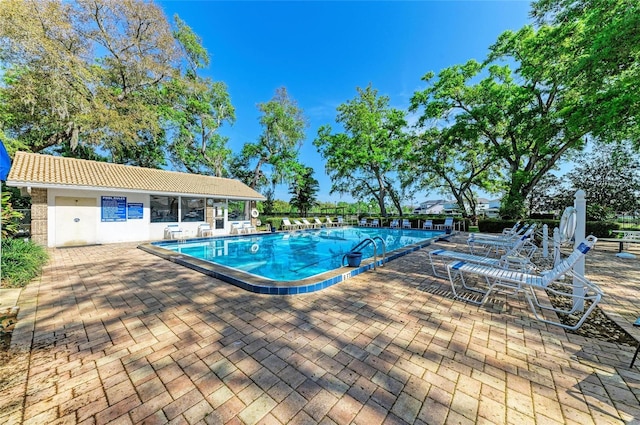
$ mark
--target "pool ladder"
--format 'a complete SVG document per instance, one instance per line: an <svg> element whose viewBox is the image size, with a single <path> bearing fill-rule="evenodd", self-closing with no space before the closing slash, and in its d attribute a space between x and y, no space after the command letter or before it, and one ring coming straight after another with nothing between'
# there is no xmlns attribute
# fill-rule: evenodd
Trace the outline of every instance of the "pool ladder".
<svg viewBox="0 0 640 425"><path fill-rule="evenodd" d="M379 240L382 245L381 265L384 266L384 261L386 257L386 244L382 237L378 236L374 236L373 238L366 238L361 241L355 246L351 249L349 253L361 250L372 244L374 249L374 259L373 263L374 271L377 267L377 255L378 245L375 240ZM342 265L347 255L347 254L345 254L342 259Z"/></svg>

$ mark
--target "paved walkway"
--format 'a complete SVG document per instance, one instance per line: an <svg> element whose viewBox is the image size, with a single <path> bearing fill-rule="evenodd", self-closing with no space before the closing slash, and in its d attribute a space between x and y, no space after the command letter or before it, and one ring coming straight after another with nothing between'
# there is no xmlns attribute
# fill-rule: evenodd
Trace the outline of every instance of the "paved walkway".
<svg viewBox="0 0 640 425"><path fill-rule="evenodd" d="M452 299L446 282L432 277L425 263L425 250L415 252L378 269L314 294L284 297L256 295L142 252L133 244L112 245L54 250L42 277L22 291L20 319L11 344L20 351L0 373L0 424L53 424L64 423L311 424L625 424L640 423L640 369L627 367L635 348L569 334L558 328L532 321L522 297L497 296L482 308ZM640 315L638 296L640 260L624 260L614 257L617 247L610 243L589 254L586 273L606 290L605 309L619 310L624 321Z"/></svg>

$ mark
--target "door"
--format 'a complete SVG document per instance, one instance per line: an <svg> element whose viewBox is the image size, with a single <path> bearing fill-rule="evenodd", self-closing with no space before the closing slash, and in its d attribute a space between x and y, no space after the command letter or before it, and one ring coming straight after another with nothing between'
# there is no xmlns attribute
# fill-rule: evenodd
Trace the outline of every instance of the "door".
<svg viewBox="0 0 640 425"><path fill-rule="evenodd" d="M97 225L97 198L63 197L55 197L56 216L55 233L55 246L73 246L90 245L96 243Z"/></svg>
<svg viewBox="0 0 640 425"><path fill-rule="evenodd" d="M226 226L226 219L225 214L226 206L226 202L215 202L213 205L213 233L218 234L223 234L227 233Z"/></svg>

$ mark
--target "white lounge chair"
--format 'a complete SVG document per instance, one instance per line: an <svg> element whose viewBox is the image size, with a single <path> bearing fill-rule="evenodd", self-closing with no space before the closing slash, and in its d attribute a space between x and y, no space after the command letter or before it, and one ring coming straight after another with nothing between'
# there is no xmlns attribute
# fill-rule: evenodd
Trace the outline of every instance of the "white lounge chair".
<svg viewBox="0 0 640 425"><path fill-rule="evenodd" d="M602 290L598 286L573 270L575 265L595 244L598 239L591 234L566 258L559 263L552 269L539 274L528 272L521 272L463 261L453 261L447 265L448 276L454 296L476 304L484 304L491 293L499 289L515 292L523 292L536 319L542 322L573 330L580 327L599 302L603 294ZM543 304L537 296L536 291L544 290L549 294L570 299L573 305L572 309L561 309L547 303ZM538 310L547 310L562 314L573 315L579 318L574 325L566 325L561 322L542 317ZM466 281L465 276L473 275L484 280L487 286L485 289L469 286ZM456 287L457 280L465 290L477 292L482 296L480 300L469 299L461 295ZM573 280L566 277L573 278L582 286L582 291L575 291ZM578 301L584 302L585 310L580 312L576 307Z"/></svg>
<svg viewBox="0 0 640 425"><path fill-rule="evenodd" d="M242 232L246 234L254 233L258 232L257 231L256 227L249 222L246 222L242 224Z"/></svg>
<svg viewBox="0 0 640 425"><path fill-rule="evenodd" d="M168 224L164 230L164 232L165 238L172 239L178 239L182 237L183 235L183 229L177 224Z"/></svg>
<svg viewBox="0 0 640 425"><path fill-rule="evenodd" d="M283 230L293 230L297 228L298 228L298 226L294 224L292 224L288 217L283 217L282 222L283 223L282 226Z"/></svg>
<svg viewBox="0 0 640 425"><path fill-rule="evenodd" d="M372 227L380 227L379 219L373 219L370 225Z"/></svg>
<svg viewBox="0 0 640 425"><path fill-rule="evenodd" d="M502 252L509 250L521 240L532 239L536 228L536 224L532 224L523 235L515 238L511 237L492 239L468 239L467 243L470 249L471 253L484 255L486 256L490 255L492 251L497 255L498 255Z"/></svg>
<svg viewBox="0 0 640 425"><path fill-rule="evenodd" d="M306 218L303 218L302 221L303 225L307 228L314 228L318 227L318 225L314 223L310 223Z"/></svg>
<svg viewBox="0 0 640 425"><path fill-rule="evenodd" d="M298 229L301 229L306 228L306 225L305 225L300 221L294 218L293 223Z"/></svg>
<svg viewBox="0 0 640 425"><path fill-rule="evenodd" d="M324 225L320 219L316 216L315 218L314 216L314 224L319 228L323 227Z"/></svg>
<svg viewBox="0 0 640 425"><path fill-rule="evenodd" d="M402 224L402 228L407 229L411 229L411 222L407 219L403 219Z"/></svg>
<svg viewBox="0 0 640 425"><path fill-rule="evenodd" d="M433 222L432 220L425 220L422 227L424 231L425 230L432 230L434 229Z"/></svg>
<svg viewBox="0 0 640 425"><path fill-rule="evenodd" d="M242 224L238 222L235 222L231 223L231 229L230 234L242 234L243 232Z"/></svg>
<svg viewBox="0 0 640 425"><path fill-rule="evenodd" d="M325 225L328 227L335 227L339 224L338 223L334 223L329 216L326 216L325 219Z"/></svg>
<svg viewBox="0 0 640 425"><path fill-rule="evenodd" d="M361 220L360 218L359 225L362 226L368 226L368 223L366 218L362 218Z"/></svg>
<svg viewBox="0 0 640 425"><path fill-rule="evenodd" d="M473 240L503 240L501 241L515 240L527 231L528 231L531 226L536 226L535 222L534 223L526 224L515 230L507 229L503 230L503 233L499 234L473 233L468 237L468 241Z"/></svg>
<svg viewBox="0 0 640 425"><path fill-rule="evenodd" d="M198 227L198 237L203 237L212 236L213 232L209 223L206 224L200 224Z"/></svg>
<svg viewBox="0 0 640 425"><path fill-rule="evenodd" d="M532 270L536 267L531 261L531 257L537 248L529 238L521 238L508 250L500 258L491 257L484 255L477 255L456 251L440 249L434 250L428 252L430 264L432 268L434 276L441 277L446 277L446 267L449 262L453 260L459 260L478 264L482 264L495 267L508 268L523 271ZM435 266L440 263L442 274Z"/></svg>
<svg viewBox="0 0 640 425"><path fill-rule="evenodd" d="M390 228L398 228L400 227L399 220L397 219L393 219L390 224Z"/></svg>
<svg viewBox="0 0 640 425"><path fill-rule="evenodd" d="M442 226L446 233L450 233L453 231L454 221L453 217L446 217L443 225Z"/></svg>

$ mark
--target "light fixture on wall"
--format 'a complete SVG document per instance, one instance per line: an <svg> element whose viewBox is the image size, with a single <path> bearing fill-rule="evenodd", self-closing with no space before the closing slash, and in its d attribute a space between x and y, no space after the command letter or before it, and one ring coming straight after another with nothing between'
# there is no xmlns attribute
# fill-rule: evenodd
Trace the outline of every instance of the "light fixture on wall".
<svg viewBox="0 0 640 425"><path fill-rule="evenodd" d="M215 201L211 198L208 198L207 201L207 206L213 206L214 202Z"/></svg>

